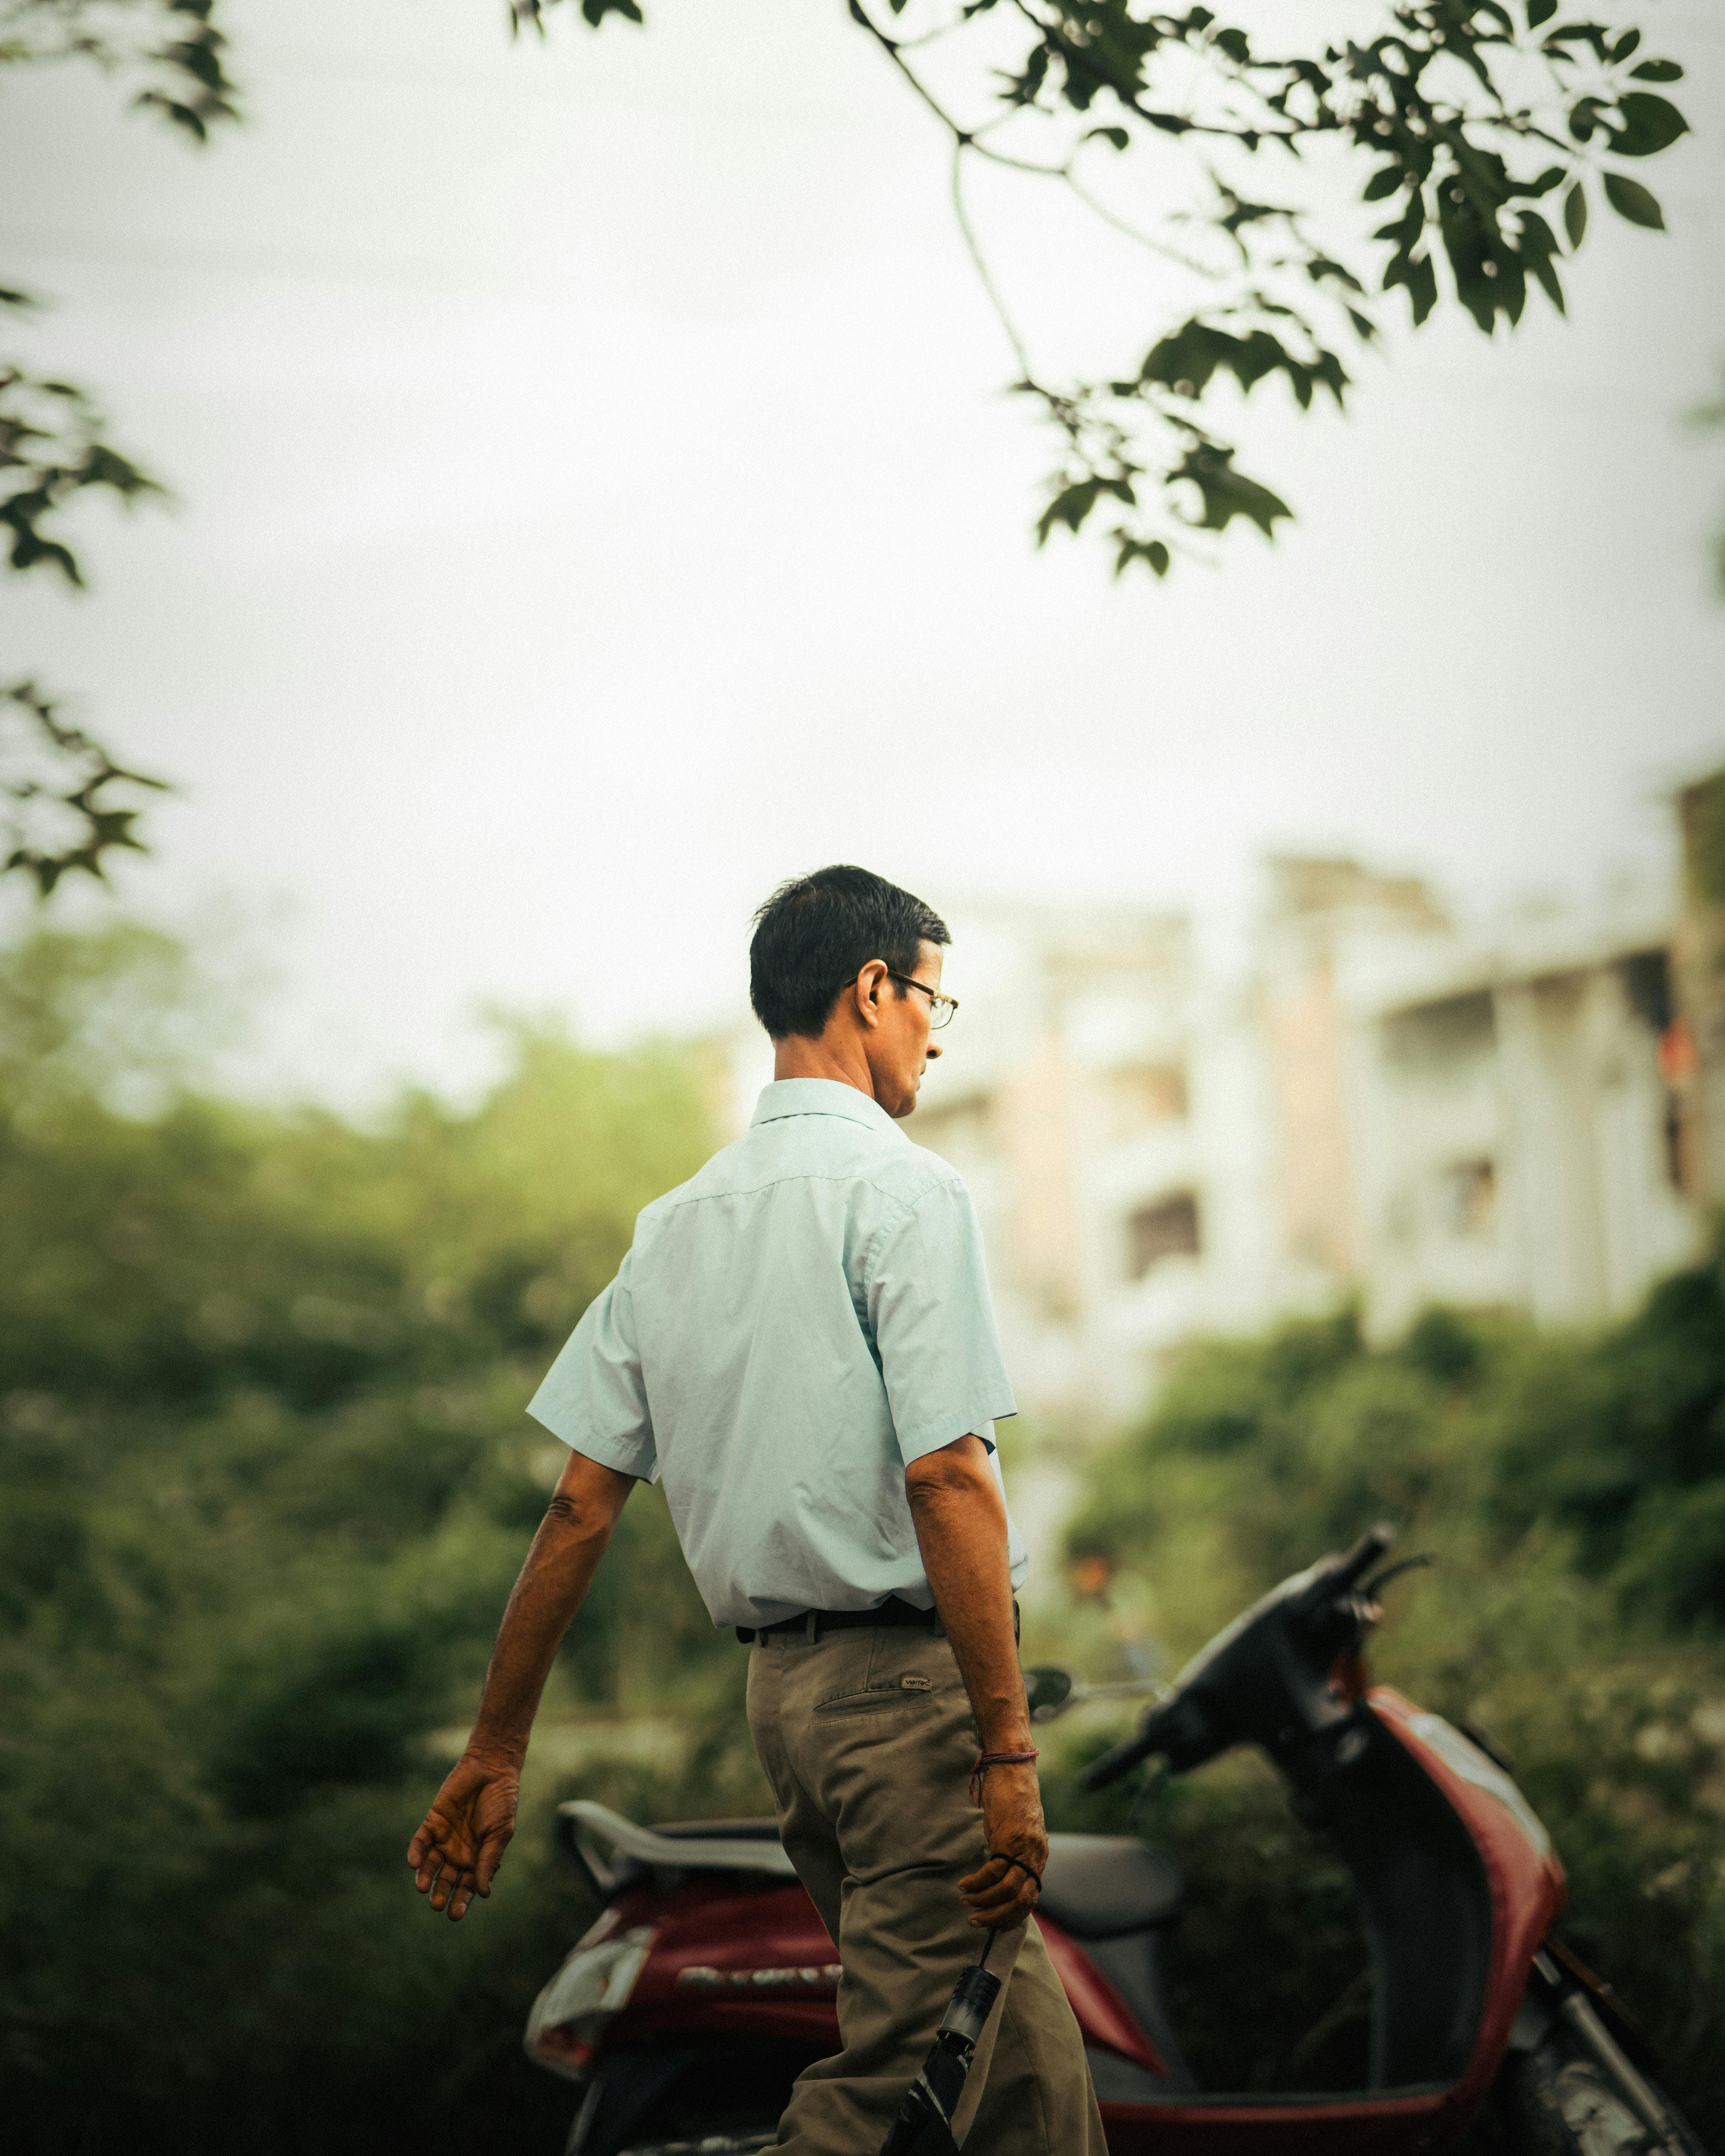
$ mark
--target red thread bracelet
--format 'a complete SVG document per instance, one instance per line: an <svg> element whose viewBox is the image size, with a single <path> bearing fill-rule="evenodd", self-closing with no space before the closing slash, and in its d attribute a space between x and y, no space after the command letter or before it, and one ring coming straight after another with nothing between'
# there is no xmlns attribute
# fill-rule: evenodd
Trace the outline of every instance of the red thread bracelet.
<svg viewBox="0 0 1725 2156"><path fill-rule="evenodd" d="M1040 1750L1032 1748L1016 1751L987 1752L980 1753L970 1774L968 1787L970 1800L973 1804L980 1805L983 1774L988 1767L998 1764L1016 1764L1033 1763L1040 1758Z"/></svg>

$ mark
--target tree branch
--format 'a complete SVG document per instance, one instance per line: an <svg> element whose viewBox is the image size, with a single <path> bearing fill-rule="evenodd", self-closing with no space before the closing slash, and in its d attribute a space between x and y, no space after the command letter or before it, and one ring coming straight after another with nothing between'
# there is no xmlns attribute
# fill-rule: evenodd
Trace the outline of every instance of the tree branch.
<svg viewBox="0 0 1725 2156"><path fill-rule="evenodd" d="M141 810L112 804L108 790L118 785L172 791L167 780L124 767L86 732L61 720L58 708L30 680L0 685L0 796L12 806L0 824L10 848L0 865L0 875L18 871L33 879L44 899L67 874L80 870L105 882L106 855L116 850L148 851L134 829Z"/></svg>

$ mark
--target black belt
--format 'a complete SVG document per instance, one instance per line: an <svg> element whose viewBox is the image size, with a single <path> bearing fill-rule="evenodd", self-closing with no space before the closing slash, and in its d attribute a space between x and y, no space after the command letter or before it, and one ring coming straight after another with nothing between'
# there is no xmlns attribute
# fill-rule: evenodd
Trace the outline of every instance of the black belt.
<svg viewBox="0 0 1725 2156"><path fill-rule="evenodd" d="M937 1612L932 1608L924 1610L895 1596L872 1609L809 1610L760 1628L736 1627L737 1640L747 1645L773 1634L804 1632L812 1644L827 1631L880 1627L906 1627L941 1632L942 1629ZM1015 1640L1019 1630L1019 1611L1015 1599L1014 1605Z"/></svg>

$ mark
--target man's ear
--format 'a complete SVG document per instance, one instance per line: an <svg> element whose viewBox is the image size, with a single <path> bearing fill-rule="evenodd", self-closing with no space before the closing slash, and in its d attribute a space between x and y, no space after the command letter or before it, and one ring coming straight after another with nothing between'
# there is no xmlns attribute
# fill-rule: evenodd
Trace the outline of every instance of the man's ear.
<svg viewBox="0 0 1725 2156"><path fill-rule="evenodd" d="M890 976L883 961L869 961L860 971L852 986L860 1017L864 1024L872 1029L880 1023L880 1004Z"/></svg>

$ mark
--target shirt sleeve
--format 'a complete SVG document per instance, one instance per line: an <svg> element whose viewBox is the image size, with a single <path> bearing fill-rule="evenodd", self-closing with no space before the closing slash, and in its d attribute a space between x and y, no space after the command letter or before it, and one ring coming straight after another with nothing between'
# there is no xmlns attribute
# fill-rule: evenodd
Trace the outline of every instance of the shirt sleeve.
<svg viewBox="0 0 1725 2156"><path fill-rule="evenodd" d="M866 1287L867 1308L901 1455L906 1465L967 1434L976 1433L993 1449L992 1422L1017 1411L1002 1358L988 1286L981 1234L972 1203L963 1183L955 1178L937 1183L883 1234L874 1255Z"/></svg>
<svg viewBox="0 0 1725 2156"><path fill-rule="evenodd" d="M630 1257L626 1256L616 1278L588 1307L528 1406L528 1413L575 1451L614 1470L649 1481L658 1479L659 1464L637 1342L629 1283Z"/></svg>

